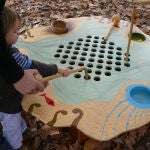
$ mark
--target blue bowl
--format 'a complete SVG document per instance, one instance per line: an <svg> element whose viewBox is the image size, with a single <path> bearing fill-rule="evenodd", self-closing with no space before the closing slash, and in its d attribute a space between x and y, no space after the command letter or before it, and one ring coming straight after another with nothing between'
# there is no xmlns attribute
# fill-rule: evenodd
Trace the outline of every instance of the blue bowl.
<svg viewBox="0 0 150 150"><path fill-rule="evenodd" d="M141 108L150 108L150 88L149 86L141 85L132 85L130 86L126 89L127 99L129 101L135 106Z"/></svg>

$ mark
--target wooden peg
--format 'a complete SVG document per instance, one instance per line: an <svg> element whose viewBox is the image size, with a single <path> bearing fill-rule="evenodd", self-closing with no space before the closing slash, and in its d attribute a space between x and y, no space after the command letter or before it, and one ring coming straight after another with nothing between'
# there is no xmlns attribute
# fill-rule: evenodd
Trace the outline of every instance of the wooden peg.
<svg viewBox="0 0 150 150"><path fill-rule="evenodd" d="M50 80L57 79L55 78L63 77L63 74L59 73L57 73L57 74L45 77L44 78L39 74L35 76L38 81L42 83L46 82ZM88 75L87 70L84 66L79 68L73 69L71 70L71 74L76 72L83 71L84 69L85 73L85 79L88 80Z"/></svg>
<svg viewBox="0 0 150 150"><path fill-rule="evenodd" d="M133 6L132 13L131 22L129 35L127 49L126 54L125 61L128 61L128 59L130 47L132 35L133 25L135 17L135 6Z"/></svg>
<svg viewBox="0 0 150 150"><path fill-rule="evenodd" d="M107 40L110 34L111 33L114 26L114 25L118 25L121 19L119 14L115 14L117 15L113 15L112 20L113 24L111 26L107 34L104 38L104 41L108 41Z"/></svg>

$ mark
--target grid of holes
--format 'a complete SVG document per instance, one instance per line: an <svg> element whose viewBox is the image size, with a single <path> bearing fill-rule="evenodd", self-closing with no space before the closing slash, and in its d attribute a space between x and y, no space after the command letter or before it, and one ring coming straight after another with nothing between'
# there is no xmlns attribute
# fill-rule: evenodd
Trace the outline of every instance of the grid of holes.
<svg viewBox="0 0 150 150"><path fill-rule="evenodd" d="M94 36L88 35L85 39L81 38L77 39L77 41L76 42L72 41L68 43L69 44L65 47L64 45L59 45L59 46L54 56L56 58L58 58L61 64L67 64L68 62L68 68L73 69L75 65L81 67L81 66L85 66L87 68L89 79L91 79L91 75L94 75L93 78L96 81L100 81L102 73L106 76L110 77L111 75L111 71L114 70L118 72L122 71L121 70L121 67L130 67L130 53L128 61L124 61L125 55L126 55L123 51L121 47L116 47L114 42L106 42L102 39L105 39L98 36ZM78 79L82 76L80 72L74 74L74 77ZM113 63L115 67L111 67ZM87 58L85 57L88 56Z"/></svg>

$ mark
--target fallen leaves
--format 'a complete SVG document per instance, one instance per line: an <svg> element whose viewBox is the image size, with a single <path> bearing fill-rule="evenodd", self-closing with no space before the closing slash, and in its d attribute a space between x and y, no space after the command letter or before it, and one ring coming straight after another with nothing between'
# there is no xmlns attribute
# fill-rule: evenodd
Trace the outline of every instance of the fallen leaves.
<svg viewBox="0 0 150 150"><path fill-rule="evenodd" d="M89 16L94 15L98 16L102 15L104 17L110 18L115 14L119 13L120 14L122 19L130 21L131 17L131 9L132 9L131 5L132 4L127 1L113 0L79 0L81 1L75 0L66 0L68 1L62 0L49 0L45 1L41 0L14 0L12 1L7 1L7 5L16 10L17 13L21 16L22 20L22 24L21 28L26 29L24 28L29 29L32 27L36 26L50 25L50 22L51 18L55 18L59 19L85 16ZM135 24L142 29L144 33L150 34L150 28L149 30L150 22L150 6L148 5L138 5L136 8L136 20Z"/></svg>

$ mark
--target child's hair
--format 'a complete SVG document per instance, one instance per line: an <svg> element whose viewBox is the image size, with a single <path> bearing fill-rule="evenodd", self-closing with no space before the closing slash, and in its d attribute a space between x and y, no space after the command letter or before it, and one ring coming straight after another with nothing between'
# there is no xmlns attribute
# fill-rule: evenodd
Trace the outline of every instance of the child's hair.
<svg viewBox="0 0 150 150"><path fill-rule="evenodd" d="M19 20L19 18L18 14L13 11L7 7L5 6L2 12L1 18L2 24L3 22L4 33L7 33L12 26L16 23L17 19Z"/></svg>

